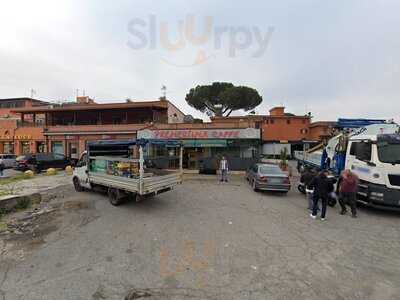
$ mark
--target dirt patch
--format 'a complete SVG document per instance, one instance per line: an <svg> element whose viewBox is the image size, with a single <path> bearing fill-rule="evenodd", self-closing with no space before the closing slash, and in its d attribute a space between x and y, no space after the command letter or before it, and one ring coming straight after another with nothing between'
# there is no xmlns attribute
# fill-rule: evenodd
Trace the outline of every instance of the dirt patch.
<svg viewBox="0 0 400 300"><path fill-rule="evenodd" d="M75 210L88 209L92 207L92 205L91 204L87 202L77 201L66 201L63 206L64 209L71 210Z"/></svg>

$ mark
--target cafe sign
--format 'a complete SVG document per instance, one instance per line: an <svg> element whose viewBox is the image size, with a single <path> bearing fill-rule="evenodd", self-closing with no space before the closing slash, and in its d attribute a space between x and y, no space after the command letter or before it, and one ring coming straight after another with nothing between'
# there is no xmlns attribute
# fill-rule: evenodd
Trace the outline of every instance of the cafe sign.
<svg viewBox="0 0 400 300"><path fill-rule="evenodd" d="M33 137L30 135L15 135L14 137L9 135L2 135L4 136L0 136L0 139L5 140L13 140L11 139L18 140L29 140Z"/></svg>
<svg viewBox="0 0 400 300"><path fill-rule="evenodd" d="M151 139L160 140L168 140L203 139L260 139L260 130L253 128L248 128L244 129L197 129L165 130L149 130L149 129L138 131L137 138Z"/></svg>

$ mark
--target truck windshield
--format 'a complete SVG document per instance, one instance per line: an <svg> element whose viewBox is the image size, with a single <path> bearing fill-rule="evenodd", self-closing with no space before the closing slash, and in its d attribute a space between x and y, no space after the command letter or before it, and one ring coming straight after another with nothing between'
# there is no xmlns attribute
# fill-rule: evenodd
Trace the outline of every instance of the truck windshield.
<svg viewBox="0 0 400 300"><path fill-rule="evenodd" d="M378 143L378 156L380 161L384 163L400 164L400 143L396 143L380 142L382 143Z"/></svg>

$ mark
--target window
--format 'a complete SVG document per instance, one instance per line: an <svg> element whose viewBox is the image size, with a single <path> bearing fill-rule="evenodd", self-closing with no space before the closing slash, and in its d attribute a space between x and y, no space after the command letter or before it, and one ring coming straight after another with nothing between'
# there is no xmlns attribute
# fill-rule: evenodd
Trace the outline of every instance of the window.
<svg viewBox="0 0 400 300"><path fill-rule="evenodd" d="M289 119L287 119L286 122L288 125L291 124L291 120Z"/></svg>
<svg viewBox="0 0 400 300"><path fill-rule="evenodd" d="M272 118L270 121L270 124L274 124L274 120Z"/></svg>
<svg viewBox="0 0 400 300"><path fill-rule="evenodd" d="M21 151L22 154L26 154L30 153L30 143L28 141L24 141L20 143Z"/></svg>
<svg viewBox="0 0 400 300"><path fill-rule="evenodd" d="M53 143L52 141L51 147L52 153L58 153L62 154L64 153L63 146L63 142L59 141L54 141Z"/></svg>
<svg viewBox="0 0 400 300"><path fill-rule="evenodd" d="M364 161L370 161L371 159L371 153L372 147L371 143L367 142L352 142L350 151L350 155L352 155L356 157L358 159Z"/></svg>
<svg viewBox="0 0 400 300"><path fill-rule="evenodd" d="M76 166L78 167L82 167L87 165L87 154L83 154Z"/></svg>

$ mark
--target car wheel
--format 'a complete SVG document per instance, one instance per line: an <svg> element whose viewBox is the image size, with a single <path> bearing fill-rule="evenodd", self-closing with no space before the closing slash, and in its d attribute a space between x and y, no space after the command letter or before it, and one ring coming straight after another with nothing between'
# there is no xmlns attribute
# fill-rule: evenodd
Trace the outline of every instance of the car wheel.
<svg viewBox="0 0 400 300"><path fill-rule="evenodd" d="M84 190L84 189L81 185L79 180L78 177L74 177L73 179L73 183L74 187L77 192L83 192Z"/></svg>
<svg viewBox="0 0 400 300"><path fill-rule="evenodd" d="M123 200L120 195L120 193L118 189L113 188L109 188L108 191L108 195L110 203L114 206L120 206L118 205L122 204Z"/></svg>
<svg viewBox="0 0 400 300"><path fill-rule="evenodd" d="M253 178L252 185L253 190L257 192L258 191L256 183L256 182Z"/></svg>

